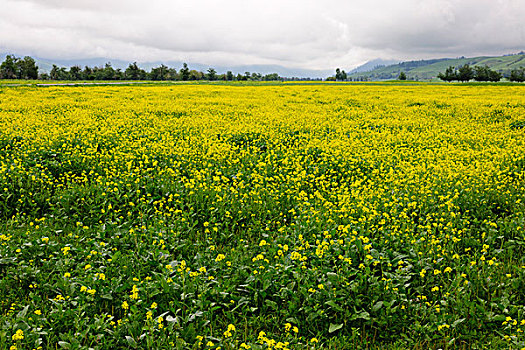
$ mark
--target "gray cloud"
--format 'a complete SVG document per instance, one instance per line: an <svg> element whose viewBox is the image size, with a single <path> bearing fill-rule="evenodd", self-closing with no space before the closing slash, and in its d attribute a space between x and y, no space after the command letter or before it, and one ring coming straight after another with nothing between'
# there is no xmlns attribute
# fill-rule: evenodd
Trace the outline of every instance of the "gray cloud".
<svg viewBox="0 0 525 350"><path fill-rule="evenodd" d="M220 65L261 64L278 64L291 67L322 69L338 66L350 68L372 58L419 59L433 57L488 54L501 54L523 50L525 45L525 3L521 0L357 0L353 1L335 0L316 1L308 0L229 0L225 1L207 0L155 0L151 1L133 0L0 0L0 51L17 52L51 58L77 58L104 57L133 61L180 60Z"/></svg>

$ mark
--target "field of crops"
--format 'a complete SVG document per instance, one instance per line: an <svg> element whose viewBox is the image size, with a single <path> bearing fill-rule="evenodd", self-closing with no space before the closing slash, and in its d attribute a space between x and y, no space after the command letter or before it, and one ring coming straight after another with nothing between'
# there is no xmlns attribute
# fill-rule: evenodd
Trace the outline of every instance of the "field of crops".
<svg viewBox="0 0 525 350"><path fill-rule="evenodd" d="M525 86L407 85L180 85L157 86L5 87L0 90L0 349L155 348L206 349L500 348L525 349Z"/></svg>

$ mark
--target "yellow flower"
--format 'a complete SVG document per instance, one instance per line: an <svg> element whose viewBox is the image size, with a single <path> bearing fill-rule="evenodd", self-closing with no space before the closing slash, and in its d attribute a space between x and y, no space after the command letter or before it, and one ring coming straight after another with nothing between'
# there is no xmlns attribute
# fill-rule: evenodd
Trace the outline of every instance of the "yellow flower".
<svg viewBox="0 0 525 350"><path fill-rule="evenodd" d="M41 310L36 310L33 312L37 315L41 315L42 314Z"/></svg>
<svg viewBox="0 0 525 350"><path fill-rule="evenodd" d="M314 337L315 338L313 338L309 341L313 343L318 343L318 339Z"/></svg>
<svg viewBox="0 0 525 350"><path fill-rule="evenodd" d="M24 338L24 332L20 329L19 328L13 336L12 335L12 340L14 341L23 340Z"/></svg>
<svg viewBox="0 0 525 350"><path fill-rule="evenodd" d="M125 310L128 310L129 308L129 303L128 305L127 301L124 301L121 306L123 306L121 307Z"/></svg>

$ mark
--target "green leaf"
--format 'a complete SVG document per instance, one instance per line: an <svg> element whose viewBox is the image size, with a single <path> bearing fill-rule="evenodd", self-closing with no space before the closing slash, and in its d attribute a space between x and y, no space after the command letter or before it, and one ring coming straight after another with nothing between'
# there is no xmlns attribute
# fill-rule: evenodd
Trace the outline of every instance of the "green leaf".
<svg viewBox="0 0 525 350"><path fill-rule="evenodd" d="M129 345L130 346L135 348L137 347L137 343L136 342L133 338L129 336L125 336L125 338L127 342Z"/></svg>
<svg viewBox="0 0 525 350"><path fill-rule="evenodd" d="M24 318L27 314L29 307L29 305L25 306L17 315L17 318Z"/></svg>
<svg viewBox="0 0 525 350"><path fill-rule="evenodd" d="M383 301L379 301L372 307L372 311L375 312L379 311L381 309L383 305Z"/></svg>
<svg viewBox="0 0 525 350"><path fill-rule="evenodd" d="M332 333L342 328L343 326L343 324L334 324L330 323L329 329L329 333Z"/></svg>
<svg viewBox="0 0 525 350"><path fill-rule="evenodd" d="M455 321L452 323L452 327L456 327L456 326L461 323L466 319L464 318L460 319L459 319Z"/></svg>
<svg viewBox="0 0 525 350"><path fill-rule="evenodd" d="M70 343L63 341L59 341L58 344L61 348L65 349L69 349L70 347Z"/></svg>
<svg viewBox="0 0 525 350"><path fill-rule="evenodd" d="M339 311L344 311L342 307L338 305L335 301L331 300L328 301L324 303L329 306L330 306L335 309Z"/></svg>

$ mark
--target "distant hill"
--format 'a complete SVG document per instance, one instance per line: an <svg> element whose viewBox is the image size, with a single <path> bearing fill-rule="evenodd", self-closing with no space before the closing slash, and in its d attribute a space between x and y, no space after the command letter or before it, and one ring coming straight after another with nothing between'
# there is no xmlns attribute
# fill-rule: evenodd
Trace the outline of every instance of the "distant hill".
<svg viewBox="0 0 525 350"><path fill-rule="evenodd" d="M375 59L370 61L369 61L362 65L350 71L349 72L348 74L360 73L372 71L372 70L399 63L401 61L397 60L391 60Z"/></svg>
<svg viewBox="0 0 525 350"><path fill-rule="evenodd" d="M276 73L283 77L314 78L325 78L331 74L333 70L315 70L296 68L290 68L278 65L247 65L221 66L209 65L198 63L187 62L189 68L205 72L208 68L212 67L219 73L224 73L231 70L234 74L240 74L244 75L245 72L267 74ZM125 70L131 62L121 60L106 58L72 59L68 60L52 59L36 57L32 56L35 60L40 73L48 73L52 70L53 63L60 67L69 67L77 65L83 68L85 66L96 67L102 67L109 62L115 69L119 68ZM148 71L163 64L167 66L178 70L182 68L183 62L175 61L157 61L153 62L137 62L140 67ZM7 53L0 53L0 62L4 60ZM15 56L20 57L25 56L14 53Z"/></svg>
<svg viewBox="0 0 525 350"><path fill-rule="evenodd" d="M378 67L372 70L366 71L357 71L349 73L349 78L361 80L381 80L396 79L401 71L405 72L409 80L428 80L435 79L440 72L444 72L447 67L452 66L458 67L467 64L474 66L484 66L486 65L492 69L504 74L508 74L512 70L521 66L525 67L525 51L518 54L491 57L489 56L484 56L468 58L464 57L452 59L447 58L413 61L409 61Z"/></svg>

